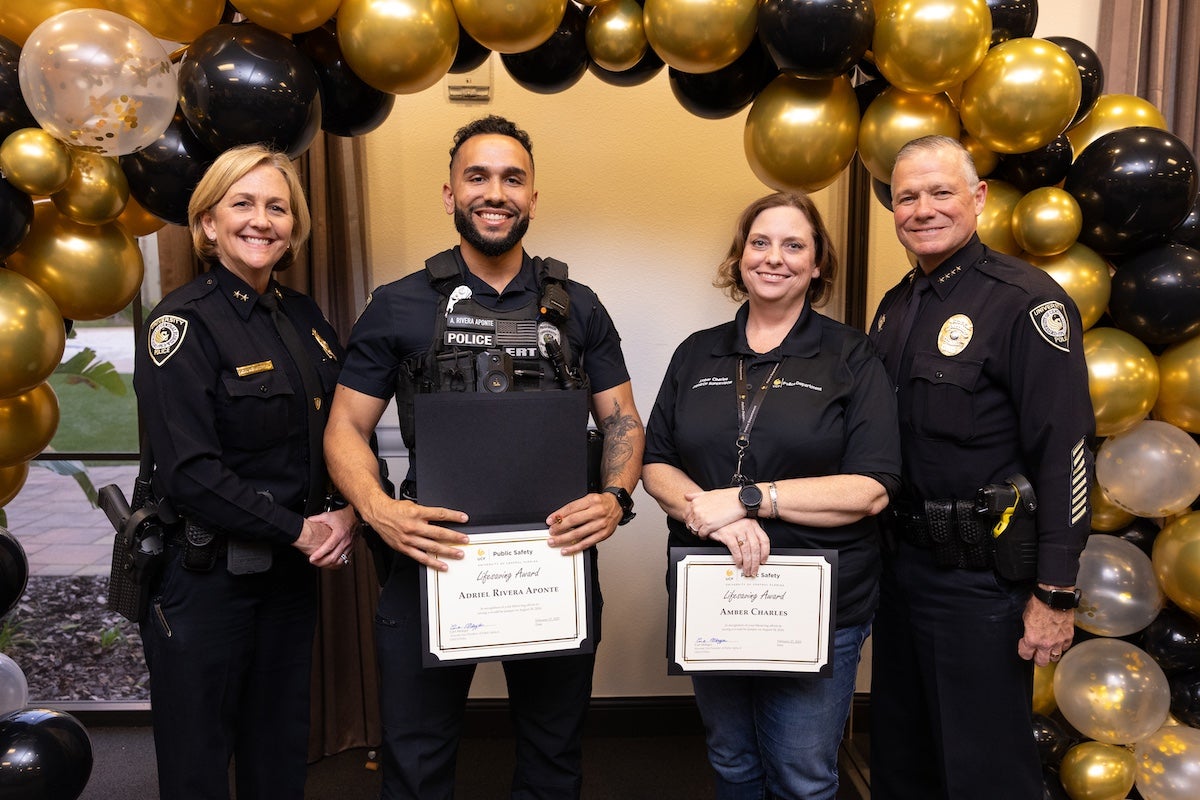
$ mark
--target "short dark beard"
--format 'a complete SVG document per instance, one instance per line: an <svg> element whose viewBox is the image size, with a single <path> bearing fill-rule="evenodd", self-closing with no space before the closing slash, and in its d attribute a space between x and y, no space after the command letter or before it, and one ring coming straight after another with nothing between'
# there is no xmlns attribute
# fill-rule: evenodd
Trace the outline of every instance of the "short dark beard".
<svg viewBox="0 0 1200 800"><path fill-rule="evenodd" d="M505 254L520 244L529 226L530 218L526 215L518 216L508 234L500 239L489 239L484 237L475 226L469 212L456 205L454 212L454 218L455 226L461 237L476 250L488 257L495 257Z"/></svg>

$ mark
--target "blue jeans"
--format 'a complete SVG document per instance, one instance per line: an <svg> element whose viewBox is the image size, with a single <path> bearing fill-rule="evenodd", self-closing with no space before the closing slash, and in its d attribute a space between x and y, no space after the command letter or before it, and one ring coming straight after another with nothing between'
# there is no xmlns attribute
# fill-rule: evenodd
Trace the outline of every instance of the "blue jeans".
<svg viewBox="0 0 1200 800"><path fill-rule="evenodd" d="M693 677L696 700L705 724L709 760L716 774L716 797L720 800L760 800L772 796L781 800L834 800L838 787L837 758L855 687L857 667L862 645L870 631L870 622L835 630L832 676L740 677Z"/></svg>

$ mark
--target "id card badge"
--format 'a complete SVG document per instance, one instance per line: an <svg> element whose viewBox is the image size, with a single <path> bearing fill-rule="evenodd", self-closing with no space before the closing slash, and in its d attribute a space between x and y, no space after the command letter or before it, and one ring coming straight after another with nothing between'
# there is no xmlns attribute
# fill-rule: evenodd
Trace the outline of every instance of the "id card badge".
<svg viewBox="0 0 1200 800"><path fill-rule="evenodd" d="M266 541L234 539L230 538L227 544L227 570L230 574L237 575L257 574L269 570L273 562L273 548L271 543Z"/></svg>

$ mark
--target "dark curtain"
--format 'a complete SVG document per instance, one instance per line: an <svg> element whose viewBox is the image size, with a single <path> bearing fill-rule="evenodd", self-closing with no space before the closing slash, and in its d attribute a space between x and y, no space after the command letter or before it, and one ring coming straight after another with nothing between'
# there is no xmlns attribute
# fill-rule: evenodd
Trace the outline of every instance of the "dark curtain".
<svg viewBox="0 0 1200 800"><path fill-rule="evenodd" d="M1188 144L1195 156L1200 150L1200 104L1196 88L1200 81L1200 4L1190 0L1102 0L1097 51L1105 71L1105 93L1136 95L1150 102L1165 116L1170 132Z"/></svg>
<svg viewBox="0 0 1200 800"><path fill-rule="evenodd" d="M360 542L349 567L338 571L321 571L319 622L315 639L309 759L314 760L349 748L379 744L381 737L378 703L379 678L374 657L373 620L379 589L368 549ZM309 244L291 267L275 275L281 283L310 295L318 303L344 343L369 290L370 272L367 264L361 140L321 134L297 163L304 183L314 226ZM189 281L199 270L186 227L168 226L157 234L163 293Z"/></svg>

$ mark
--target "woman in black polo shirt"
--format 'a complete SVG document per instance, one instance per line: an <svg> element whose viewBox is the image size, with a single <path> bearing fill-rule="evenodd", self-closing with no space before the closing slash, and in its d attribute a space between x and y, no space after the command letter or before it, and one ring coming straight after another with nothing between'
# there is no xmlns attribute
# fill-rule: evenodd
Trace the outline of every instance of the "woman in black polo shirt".
<svg viewBox="0 0 1200 800"><path fill-rule="evenodd" d="M832 678L788 672L776 677L692 675L697 700L706 727L709 758L717 776L717 798L835 798L837 790L837 751L852 699L861 645L867 636L878 597L879 539L876 517L898 485L900 462L894 393L866 335L812 310L828 298L837 269L836 255L819 212L804 193L776 193L759 199L744 210L715 284L742 303L733 321L691 335L675 351L648 423L643 484L668 515L669 546L724 548L744 575L755 576L774 548L836 549L839 554Z"/></svg>

